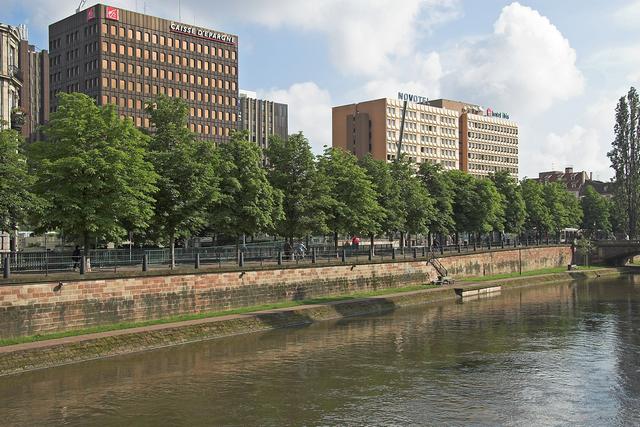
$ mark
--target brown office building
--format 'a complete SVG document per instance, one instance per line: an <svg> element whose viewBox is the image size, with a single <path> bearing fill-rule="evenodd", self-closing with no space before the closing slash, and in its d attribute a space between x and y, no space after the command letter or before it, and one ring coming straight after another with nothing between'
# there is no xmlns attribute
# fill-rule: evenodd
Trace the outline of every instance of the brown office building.
<svg viewBox="0 0 640 427"><path fill-rule="evenodd" d="M115 104L121 117L131 118L137 127L150 128L149 118L144 111L145 103L161 94L184 99L190 107L189 127L202 138L222 142L227 141L231 132L238 128L238 41L237 36L146 15L109 6L98 4L49 26L51 93L51 109L55 111L57 102L54 96L60 92L83 92L95 99L98 105Z"/></svg>
<svg viewBox="0 0 640 427"><path fill-rule="evenodd" d="M361 158L371 153L374 159L392 161L398 157L398 144L403 104L401 100L389 98L380 99L334 107L332 111L332 145L346 150ZM445 170L458 169L458 112L448 109L410 102L407 107L403 140L399 151L416 164L427 162L440 164Z"/></svg>

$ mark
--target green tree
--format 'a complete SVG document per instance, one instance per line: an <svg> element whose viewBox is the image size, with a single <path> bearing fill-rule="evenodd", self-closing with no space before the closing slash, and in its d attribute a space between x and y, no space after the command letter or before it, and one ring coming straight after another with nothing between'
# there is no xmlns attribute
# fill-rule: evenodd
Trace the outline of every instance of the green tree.
<svg viewBox="0 0 640 427"><path fill-rule="evenodd" d="M474 231L476 224L474 217L475 204L476 200L476 178L469 174L458 170L451 170L446 172L446 175L455 190L453 194L453 201L452 206L456 235L456 241L459 241L459 233Z"/></svg>
<svg viewBox="0 0 640 427"><path fill-rule="evenodd" d="M267 177L267 173L261 164L261 152L258 146L248 140L248 132L234 132L229 143L221 144L218 149L220 153L220 165L221 187L222 197L212 211L212 224L216 229L225 234L235 236L237 243L241 235L251 235L261 232L269 232L274 231L277 223L285 219L282 210L282 195L281 191L272 187Z"/></svg>
<svg viewBox="0 0 640 427"><path fill-rule="evenodd" d="M365 235L377 234L380 230L380 222L384 215L384 211L377 201L377 196L374 187L365 170L359 166L355 156L340 149L328 148L318 160L318 170L326 181L331 198L324 207L327 217L327 224L334 233L334 242L337 249L338 243L338 233L349 233Z"/></svg>
<svg viewBox="0 0 640 427"><path fill-rule="evenodd" d="M391 172L391 165L384 160L376 160L370 154L359 161L360 166L366 171L368 177L372 184L377 197L376 199L383 212L379 219L380 229L383 232L391 236L395 233L403 229L406 221L405 209L400 190L400 185L394 178ZM371 237L373 243L373 234Z"/></svg>
<svg viewBox="0 0 640 427"><path fill-rule="evenodd" d="M401 205L404 212L404 225L400 230L409 234L420 234L428 232L429 226L434 220L436 214L433 201L428 192L414 172L413 166L403 154L398 160L391 164L391 174L394 180L399 186L399 194L402 201ZM406 244L403 238L402 245Z"/></svg>
<svg viewBox="0 0 640 427"><path fill-rule="evenodd" d="M150 116L153 127L150 157L159 176L154 215L150 235L157 240L170 246L171 269L175 267L175 242L177 238L185 238L203 229L206 224L211 206L220 199L219 180L217 169L219 162L213 143L206 141L197 141L194 134L187 127L188 106L183 100L160 96L146 106L146 111Z"/></svg>
<svg viewBox="0 0 640 427"><path fill-rule="evenodd" d="M30 162L36 177L35 190L43 201L43 208L36 217L41 231L59 229L66 235L79 237L83 240L85 253L89 247L90 239L95 238L118 242L126 234L128 225L141 229L146 227L153 213L154 192L157 176L151 163L146 159L147 139L129 120L120 120L113 106L98 107L90 97L78 93L68 94L60 93L59 106L44 129L47 140L32 145L30 151Z"/></svg>
<svg viewBox="0 0 640 427"><path fill-rule="evenodd" d="M526 207L519 184L509 173L503 171L491 175L490 178L493 182L501 197L501 202L504 213L504 232L509 233L520 234L523 230L526 217Z"/></svg>
<svg viewBox="0 0 640 427"><path fill-rule="evenodd" d="M471 211L472 226L471 230L481 234L488 233L492 231L504 232L504 211L502 203L502 198L493 182L487 178L475 179L475 189L474 193L475 199L475 209Z"/></svg>
<svg viewBox="0 0 640 427"><path fill-rule="evenodd" d="M22 223L27 219L28 215L38 207L37 198L32 191L33 177L28 171L26 157L24 153L24 138L15 130L6 130L0 130L0 231L14 233L18 224Z"/></svg>
<svg viewBox="0 0 640 427"><path fill-rule="evenodd" d="M545 200L543 185L536 181L528 179L521 181L521 189L526 208L526 217L524 227L529 232L534 232L537 237L541 238L542 234L551 231L554 226L553 220L550 212Z"/></svg>
<svg viewBox="0 0 640 427"><path fill-rule="evenodd" d="M554 182L555 183L548 183L543 185L543 191L545 202L551 218L551 230L555 231L558 238L561 230L568 227L576 227L581 223L582 217L582 211L578 199L567 191L566 187L562 184Z"/></svg>
<svg viewBox="0 0 640 427"><path fill-rule="evenodd" d="M419 166L418 176L433 199L436 215L433 217L429 226L430 231L440 234L441 236L455 231L456 225L454 218L453 206L454 196L453 185L448 175L444 173L440 165L428 162L424 162Z"/></svg>
<svg viewBox="0 0 640 427"><path fill-rule="evenodd" d="M270 139L269 146L265 153L268 159L268 175L269 181L274 188L280 191L283 197L283 217L276 222L276 233L292 241L294 237L303 237L315 233L325 234L328 230L326 226L326 220L322 207L325 202L326 192L322 187L322 183L318 178L318 173L308 140L301 133L290 135L286 141L276 135Z"/></svg>
<svg viewBox="0 0 640 427"><path fill-rule="evenodd" d="M625 212L627 223L625 228L631 238L635 240L638 236L638 225L640 201L640 136L638 132L640 109L640 101L636 89L631 87L627 95L620 98L616 108L614 132L614 139L611 150L608 155L611 161L611 167L615 170L616 190L614 202L621 211Z"/></svg>
<svg viewBox="0 0 640 427"><path fill-rule="evenodd" d="M588 185L580 202L584 216L582 222L582 229L587 231L591 235L598 231L611 232L611 225L609 215L609 204L606 198L602 196L590 185Z"/></svg>

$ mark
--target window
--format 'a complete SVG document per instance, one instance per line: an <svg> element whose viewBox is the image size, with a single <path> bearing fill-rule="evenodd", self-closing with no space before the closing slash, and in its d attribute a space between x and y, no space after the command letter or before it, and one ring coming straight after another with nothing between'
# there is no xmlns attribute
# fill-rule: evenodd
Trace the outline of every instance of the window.
<svg viewBox="0 0 640 427"><path fill-rule="evenodd" d="M110 28L110 35L115 36L116 36L116 27L115 25L111 25Z"/></svg>
<svg viewBox="0 0 640 427"><path fill-rule="evenodd" d="M124 38L125 36L125 28L123 27L119 27L118 30L118 36Z"/></svg>

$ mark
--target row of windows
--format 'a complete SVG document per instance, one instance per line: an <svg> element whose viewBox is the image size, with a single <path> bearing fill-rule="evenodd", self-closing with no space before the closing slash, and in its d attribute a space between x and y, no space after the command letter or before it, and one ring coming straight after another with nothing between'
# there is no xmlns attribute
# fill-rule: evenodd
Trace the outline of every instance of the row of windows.
<svg viewBox="0 0 640 427"><path fill-rule="evenodd" d="M507 153L518 154L518 148L510 147L498 146L500 145L487 144L469 143L469 149L480 150L498 152Z"/></svg>
<svg viewBox="0 0 640 427"><path fill-rule="evenodd" d="M203 92L177 88L173 87L127 80L103 77L102 82L103 88L108 89L110 88L118 90L156 95L159 94L165 94L171 97L181 97L187 100L231 106L236 107L237 101L235 97L220 94L216 95L209 92Z"/></svg>
<svg viewBox="0 0 640 427"><path fill-rule="evenodd" d="M491 165L479 164L469 163L469 169L476 171L482 171L490 173L493 172L493 173L497 172L504 171L514 174L518 174L518 169L511 167L506 167Z"/></svg>
<svg viewBox="0 0 640 427"><path fill-rule="evenodd" d="M430 147L420 147L412 145L402 145L401 152L406 153L420 153L423 155L427 155L447 157L457 157L457 152L453 150L441 149ZM387 143L387 152L397 152L397 148L396 144Z"/></svg>
<svg viewBox="0 0 640 427"><path fill-rule="evenodd" d="M491 124L489 123L471 122L471 127L478 129L490 130L491 131L504 133L518 135L518 129L516 128L507 127Z"/></svg>
<svg viewBox="0 0 640 427"><path fill-rule="evenodd" d="M501 142L503 143L514 144L514 145L518 143L518 138L512 138L496 135L487 134L483 133L472 132L468 132L468 137L470 138L488 141Z"/></svg>
<svg viewBox="0 0 640 427"><path fill-rule="evenodd" d="M147 31L135 30L121 26L117 27L113 25L102 24L102 34L109 35L116 37L125 38L125 33L127 39L131 40L142 41L162 46L166 46L186 51L195 52L218 57L235 60L236 56L235 50L231 49L216 48L215 46L210 46L205 44L190 42L162 35L158 35Z"/></svg>
<svg viewBox="0 0 640 427"><path fill-rule="evenodd" d="M206 124L202 124L190 123L189 127L191 131L204 135L211 136L229 136L234 129L229 127L221 126L215 126ZM148 117L140 116L131 116L121 115L120 118L124 119L128 118L132 120L135 126L140 127L149 128L151 124Z"/></svg>
<svg viewBox="0 0 640 427"><path fill-rule="evenodd" d="M194 117L231 122L236 122L237 118L235 113L231 113L227 111L218 111L200 108L191 107L189 113L190 117ZM141 99L136 99L116 96L102 95L102 105L109 103L116 105L121 108L124 108L140 110L144 110L145 106L145 102Z"/></svg>
<svg viewBox="0 0 640 427"><path fill-rule="evenodd" d="M419 114L415 111L407 110L405 118L417 120L419 116L419 119L425 121L438 122L445 124L455 126L459 120L457 118L442 116L438 116L434 114L420 112ZM393 107L387 107L387 114L391 116L396 116L397 112L399 118L402 113L402 109Z"/></svg>
<svg viewBox="0 0 640 427"><path fill-rule="evenodd" d="M196 68L196 69L233 75L236 75L236 67L220 63L206 61L168 53L136 47L113 43L102 42L101 47L102 51L106 53L117 54L121 56L127 56L133 58L156 61L166 64L171 64L182 67Z"/></svg>
<svg viewBox="0 0 640 427"><path fill-rule="evenodd" d="M492 155L473 153L469 153L467 158L471 159L487 161L504 163L508 164L510 163L515 164L519 163L517 158L509 157L496 156Z"/></svg>

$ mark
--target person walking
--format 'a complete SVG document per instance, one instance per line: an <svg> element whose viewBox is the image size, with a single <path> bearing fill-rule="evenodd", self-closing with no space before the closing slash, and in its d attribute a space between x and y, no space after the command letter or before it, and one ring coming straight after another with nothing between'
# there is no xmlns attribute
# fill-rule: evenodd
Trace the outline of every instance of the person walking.
<svg viewBox="0 0 640 427"><path fill-rule="evenodd" d="M354 235L351 242L352 246L354 251L357 251L359 249L360 239L357 235Z"/></svg>
<svg viewBox="0 0 640 427"><path fill-rule="evenodd" d="M73 266L73 271L77 271L75 270L80 266L81 258L81 253L80 246L78 245L77 244L72 254Z"/></svg>

